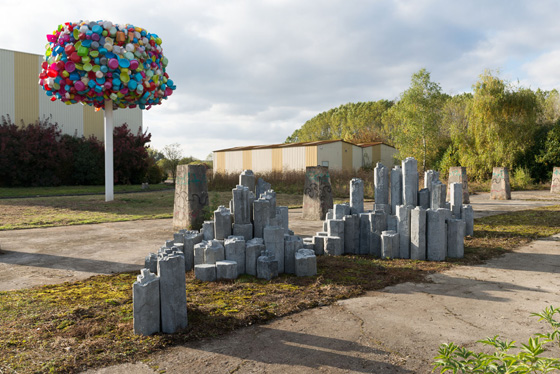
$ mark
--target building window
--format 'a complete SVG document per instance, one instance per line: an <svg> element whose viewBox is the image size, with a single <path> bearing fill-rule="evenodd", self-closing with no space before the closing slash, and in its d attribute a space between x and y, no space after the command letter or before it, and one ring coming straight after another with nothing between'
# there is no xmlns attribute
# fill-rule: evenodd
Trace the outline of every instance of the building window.
<svg viewBox="0 0 560 374"><path fill-rule="evenodd" d="M322 166L327 167L329 166L329 162L327 161L322 161Z"/></svg>

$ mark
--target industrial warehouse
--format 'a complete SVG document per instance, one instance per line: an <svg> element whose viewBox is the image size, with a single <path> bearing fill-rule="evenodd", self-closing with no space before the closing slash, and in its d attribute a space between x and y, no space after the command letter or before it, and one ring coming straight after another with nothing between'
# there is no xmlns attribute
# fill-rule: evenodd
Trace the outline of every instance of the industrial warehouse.
<svg viewBox="0 0 560 374"><path fill-rule="evenodd" d="M326 166L333 170L340 170L349 171L371 166L375 166L378 161L389 167L395 165L394 155L398 150L382 142L355 144L341 140L327 140L321 141L238 147L213 151L213 167L214 173L237 173L247 169L253 170L256 174L273 171L304 171L307 166Z"/></svg>
<svg viewBox="0 0 560 374"><path fill-rule="evenodd" d="M104 141L104 116L102 111L96 112L94 108L88 105L67 105L58 100L53 102L45 93L38 83L44 56L40 55L0 49L0 116L9 117L13 123L17 125L34 123L38 120L47 120L52 123L56 123L63 134L88 137L93 136L100 140ZM114 110L114 125L119 126L126 122L134 135L142 126L142 110L136 109Z"/></svg>

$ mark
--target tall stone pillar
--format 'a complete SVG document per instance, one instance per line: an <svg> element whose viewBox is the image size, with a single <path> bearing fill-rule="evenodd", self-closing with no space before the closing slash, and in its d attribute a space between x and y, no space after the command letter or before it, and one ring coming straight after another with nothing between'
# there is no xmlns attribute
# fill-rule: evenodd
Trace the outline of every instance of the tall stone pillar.
<svg viewBox="0 0 560 374"><path fill-rule="evenodd" d="M328 171L328 167L317 166L315 167L306 167L306 176L304 188L303 205L303 219L308 220L324 220L328 210L333 208L333 198L329 172Z"/></svg>
<svg viewBox="0 0 560 374"><path fill-rule="evenodd" d="M448 186L448 191L447 196L451 196L450 188L452 183L462 183L462 204L469 204L470 200L469 196L467 175L467 171L466 167L450 167L449 171Z"/></svg>
<svg viewBox="0 0 560 374"><path fill-rule="evenodd" d="M206 176L206 165L179 165L177 168L174 203L173 228L176 231L183 229L193 229L200 230L204 221L204 209L208 204L208 186Z"/></svg>
<svg viewBox="0 0 560 374"><path fill-rule="evenodd" d="M402 204L405 205L417 206L418 182L419 178L417 168L417 160L412 157L409 157L402 161L403 185L403 199Z"/></svg>
<svg viewBox="0 0 560 374"><path fill-rule="evenodd" d="M509 173L507 168L503 167L494 167L493 170L490 199L495 200L511 200L511 188L509 178Z"/></svg>
<svg viewBox="0 0 560 374"><path fill-rule="evenodd" d="M350 182L350 204L351 214L361 214L364 210L364 181L358 178L353 178Z"/></svg>
<svg viewBox="0 0 560 374"><path fill-rule="evenodd" d="M388 168L379 162L374 169L374 194L375 204L389 204L389 173Z"/></svg>
<svg viewBox="0 0 560 374"><path fill-rule="evenodd" d="M400 166L394 166L391 172L391 187L390 185L391 191L391 197L390 195L391 203L391 214L396 215L396 206L402 205L403 193L403 181L402 170Z"/></svg>
<svg viewBox="0 0 560 374"><path fill-rule="evenodd" d="M239 179L239 185L245 186L246 187L255 194L256 180L256 178L252 170L245 170L240 174Z"/></svg>

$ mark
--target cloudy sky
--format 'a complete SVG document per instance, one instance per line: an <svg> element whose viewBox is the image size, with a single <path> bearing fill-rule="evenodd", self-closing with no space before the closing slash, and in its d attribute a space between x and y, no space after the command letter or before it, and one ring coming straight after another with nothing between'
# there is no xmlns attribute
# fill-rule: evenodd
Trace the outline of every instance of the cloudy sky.
<svg viewBox="0 0 560 374"><path fill-rule="evenodd" d="M33 1L0 0L3 20L0 24L0 48L40 54L44 53L47 35L63 22L83 20L108 20L142 27L162 37L164 53L170 61L167 71L178 87L175 93L162 105L144 112L144 126L152 135L152 147L159 149L171 143L180 143L184 154L204 159L213 150L246 145L281 143L307 120L319 113L348 102L395 99L409 86L411 74L425 67L446 93L453 94L469 91L484 69L499 70L501 77L526 87L547 89L560 88L560 1L479 0L475 1L423 0L396 1L320 0L219 0Z"/></svg>

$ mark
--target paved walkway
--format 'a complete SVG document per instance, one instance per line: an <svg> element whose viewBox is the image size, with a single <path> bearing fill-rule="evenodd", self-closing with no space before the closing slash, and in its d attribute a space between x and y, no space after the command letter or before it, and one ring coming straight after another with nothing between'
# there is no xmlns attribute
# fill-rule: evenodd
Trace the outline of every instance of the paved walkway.
<svg viewBox="0 0 560 374"><path fill-rule="evenodd" d="M560 236L533 242L515 252L477 267L459 267L431 277L432 283L402 284L360 297L339 302L334 305L310 310L263 325L239 330L222 339L170 348L152 358L152 363L169 373L236 372L240 373L329 372L422 373L431 371L430 362L441 342L452 341L472 347L476 340L497 334L523 341L540 326L529 315L551 304L558 306L560 283ZM0 291L86 278L92 275L140 269L145 255L155 250L171 235L171 220L154 220L0 232ZM541 206L560 204L559 197L543 192L513 193L510 201L489 201L487 194L470 196L476 217ZM290 210L291 228L301 235L311 235L321 228L321 222L301 221L301 211ZM121 365L96 371L96 373L156 373L143 362L131 365Z"/></svg>

